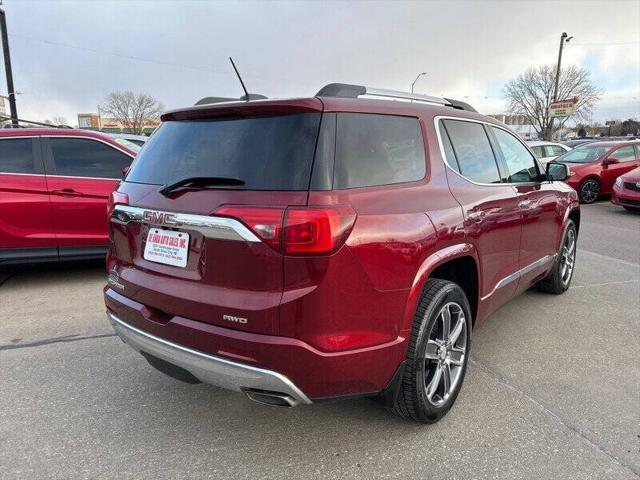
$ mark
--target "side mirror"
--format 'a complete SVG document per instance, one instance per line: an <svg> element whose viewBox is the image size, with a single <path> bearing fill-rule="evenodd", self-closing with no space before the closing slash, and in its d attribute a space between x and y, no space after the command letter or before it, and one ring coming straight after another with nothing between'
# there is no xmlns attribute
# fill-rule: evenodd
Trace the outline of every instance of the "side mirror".
<svg viewBox="0 0 640 480"><path fill-rule="evenodd" d="M549 181L563 181L569 178L570 174L569 168L566 164L560 163L549 162L546 166L546 176Z"/></svg>
<svg viewBox="0 0 640 480"><path fill-rule="evenodd" d="M122 168L122 174L123 180L126 177L130 169L130 165L127 165Z"/></svg>
<svg viewBox="0 0 640 480"><path fill-rule="evenodd" d="M602 163L603 165L616 164L620 163L620 160L614 157L609 157L605 159L604 159Z"/></svg>

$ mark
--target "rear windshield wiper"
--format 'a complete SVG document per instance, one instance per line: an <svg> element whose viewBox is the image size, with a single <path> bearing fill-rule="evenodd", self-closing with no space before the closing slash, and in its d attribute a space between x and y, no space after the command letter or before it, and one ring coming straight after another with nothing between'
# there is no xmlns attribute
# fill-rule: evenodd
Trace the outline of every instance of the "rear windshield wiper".
<svg viewBox="0 0 640 480"><path fill-rule="evenodd" d="M189 187L202 188L224 186L241 186L245 184L244 180L234 177L187 177L165 185L158 191L163 195L167 196L172 192L183 187Z"/></svg>

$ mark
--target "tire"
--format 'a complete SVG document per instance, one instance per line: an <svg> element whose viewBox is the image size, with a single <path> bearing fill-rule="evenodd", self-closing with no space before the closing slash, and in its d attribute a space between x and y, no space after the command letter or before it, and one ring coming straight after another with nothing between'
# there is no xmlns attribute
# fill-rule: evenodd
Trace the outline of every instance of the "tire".
<svg viewBox="0 0 640 480"><path fill-rule="evenodd" d="M586 204L590 204L596 201L600 196L601 188L600 184L597 180L592 178L588 178L579 186L578 193L580 202Z"/></svg>
<svg viewBox="0 0 640 480"><path fill-rule="evenodd" d="M575 267L576 252L577 246L577 230L573 221L569 219L563 238L559 253L553 268L547 277L537 283L536 286L538 290L546 293L557 294L563 294L570 286Z"/></svg>
<svg viewBox="0 0 640 480"><path fill-rule="evenodd" d="M398 393L390 409L395 414L406 419L424 423L435 423L447 413L456 400L465 376L471 346L471 312L467 298L463 290L455 283L439 279L428 279L425 285L422 297L416 311L404 369ZM444 334L445 310L449 312L450 336ZM448 338L448 342L440 342L444 338Z"/></svg>

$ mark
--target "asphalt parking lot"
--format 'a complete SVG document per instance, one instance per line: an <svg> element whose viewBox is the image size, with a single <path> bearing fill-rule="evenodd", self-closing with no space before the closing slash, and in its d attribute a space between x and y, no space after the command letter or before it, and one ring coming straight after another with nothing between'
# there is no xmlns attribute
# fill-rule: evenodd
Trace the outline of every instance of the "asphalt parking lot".
<svg viewBox="0 0 640 480"><path fill-rule="evenodd" d="M474 332L472 362L459 398L451 413L435 426L418 425L398 419L370 400L358 399L282 410L252 403L240 395L204 385L191 386L161 375L115 337L105 317L101 291L106 279L101 265L32 267L0 271L0 475L3 479L134 478L392 478L617 479L640 478L640 216L602 202L583 208L576 272L572 288L563 296L551 296L531 291L507 304Z"/></svg>

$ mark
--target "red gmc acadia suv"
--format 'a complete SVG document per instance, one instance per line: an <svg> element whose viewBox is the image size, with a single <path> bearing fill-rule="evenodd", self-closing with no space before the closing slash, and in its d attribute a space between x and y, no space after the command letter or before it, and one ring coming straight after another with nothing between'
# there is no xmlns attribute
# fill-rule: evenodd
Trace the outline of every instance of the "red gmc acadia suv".
<svg viewBox="0 0 640 480"><path fill-rule="evenodd" d="M394 413L420 422L435 422L449 410L460 390L469 357L473 327L514 296L537 284L541 290L558 294L569 288L573 272L580 215L576 192L561 181L569 174L565 165L553 164L544 173L525 144L503 125L457 101L343 84L330 84L312 98L218 103L175 110L162 115L163 124L143 149L110 201L111 249L107 259L109 278L104 293L108 316L117 334L159 370L190 383L204 382L239 391L258 402L289 406L357 395L380 396Z"/></svg>
<svg viewBox="0 0 640 480"><path fill-rule="evenodd" d="M107 135L91 131L60 128L13 128L0 130L0 264L95 258L103 258L109 245L108 220L105 215L109 196L122 178L122 169L131 163L135 152Z"/></svg>

